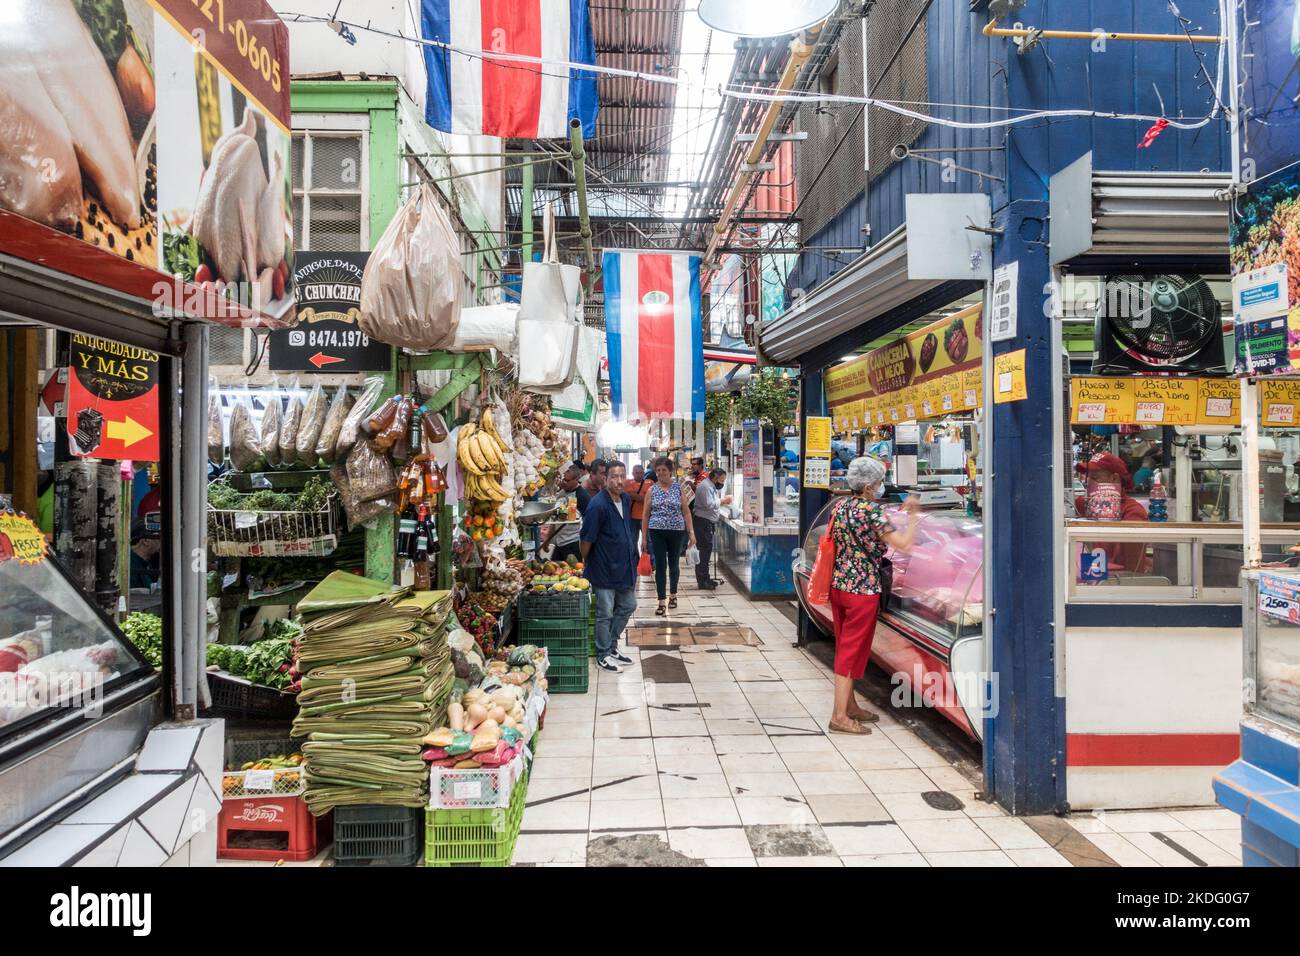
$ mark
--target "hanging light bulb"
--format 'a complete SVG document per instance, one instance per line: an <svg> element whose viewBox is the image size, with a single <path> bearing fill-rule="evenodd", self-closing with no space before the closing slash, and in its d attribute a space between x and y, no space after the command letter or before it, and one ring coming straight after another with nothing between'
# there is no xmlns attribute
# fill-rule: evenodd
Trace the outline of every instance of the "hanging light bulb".
<svg viewBox="0 0 1300 956"><path fill-rule="evenodd" d="M699 0L698 16L708 26L722 32L748 37L769 37L797 33L826 19L835 11L839 0Z"/></svg>

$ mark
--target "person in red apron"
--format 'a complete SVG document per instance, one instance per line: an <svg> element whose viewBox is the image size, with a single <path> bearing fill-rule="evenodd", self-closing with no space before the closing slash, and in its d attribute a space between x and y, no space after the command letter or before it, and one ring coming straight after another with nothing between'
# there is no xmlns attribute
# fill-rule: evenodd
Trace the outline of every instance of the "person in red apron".
<svg viewBox="0 0 1300 956"><path fill-rule="evenodd" d="M1128 467L1119 457L1109 453L1100 453L1093 456L1086 464L1086 479L1088 493L1075 499L1077 513L1080 517L1129 522L1144 522L1148 520L1148 513L1141 503L1129 496L1133 483ZM1152 563L1147 553L1147 545L1141 541L1099 543L1106 552L1110 572L1126 571L1142 574L1151 573ZM1098 512L1098 504L1106 500L1104 513Z"/></svg>
<svg viewBox="0 0 1300 956"><path fill-rule="evenodd" d="M838 501L832 509L828 534L832 534L835 550L830 596L836 645L834 707L828 730L834 733L861 735L871 731L862 724L877 721L878 715L857 706L853 694L854 681L863 678L869 657L878 616L881 593L881 564L890 548L903 552L912 550L920 504L918 497L910 496L905 507L908 517L906 530L896 530L879 501L887 467L875 457L858 457L848 465L846 480L853 494Z"/></svg>

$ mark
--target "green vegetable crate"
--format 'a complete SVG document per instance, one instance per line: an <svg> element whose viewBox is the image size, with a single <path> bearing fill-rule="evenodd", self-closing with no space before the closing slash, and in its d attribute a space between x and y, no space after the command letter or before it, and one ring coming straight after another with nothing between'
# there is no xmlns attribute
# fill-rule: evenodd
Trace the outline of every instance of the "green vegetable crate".
<svg viewBox="0 0 1300 956"><path fill-rule="evenodd" d="M341 806L334 809L334 861L337 866L416 866L419 862L421 850L420 808L377 806Z"/></svg>
<svg viewBox="0 0 1300 956"><path fill-rule="evenodd" d="M594 600L590 606L590 610L588 620L589 656L593 658L596 656L595 633L595 628L596 608Z"/></svg>
<svg viewBox="0 0 1300 956"><path fill-rule="evenodd" d="M212 705L207 712L213 715L243 718L261 718L283 720L292 720L298 715L297 695L257 684L222 671L208 671L207 676L212 697Z"/></svg>
<svg viewBox="0 0 1300 956"><path fill-rule="evenodd" d="M509 807L502 809L440 810L430 809L425 811L425 865L431 867L453 867L457 866L504 867L510 865L522 821L528 780L527 775L513 787Z"/></svg>
<svg viewBox="0 0 1300 956"><path fill-rule="evenodd" d="M556 657L571 657L586 656L588 649L588 630L585 620L580 619L525 619L520 621L519 643L545 647L553 664Z"/></svg>
<svg viewBox="0 0 1300 956"><path fill-rule="evenodd" d="M584 654L576 656L551 656L547 673L548 693L565 693L582 694L587 692L589 685L589 658Z"/></svg>

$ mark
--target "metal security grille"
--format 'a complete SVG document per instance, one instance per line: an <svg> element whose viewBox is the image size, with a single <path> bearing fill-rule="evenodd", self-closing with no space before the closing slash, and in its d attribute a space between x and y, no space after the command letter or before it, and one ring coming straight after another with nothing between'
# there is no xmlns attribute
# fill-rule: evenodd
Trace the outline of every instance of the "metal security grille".
<svg viewBox="0 0 1300 956"><path fill-rule="evenodd" d="M928 0L897 0L887 5L878 5L869 13L866 24L868 91L872 97L917 108L928 100L927 55L927 33L924 19L908 37L908 32L928 5ZM878 176L896 161L889 152L898 144L912 145L925 129L925 124L878 108L869 108L867 139L869 143L868 170L872 177Z"/></svg>
<svg viewBox="0 0 1300 956"><path fill-rule="evenodd" d="M824 103L799 107L797 123L799 129L808 133L808 139L796 150L799 205L803 236L813 236L823 228L860 193L865 184L861 105ZM863 92L863 68L861 39L857 24L844 29L834 52L822 67L814 92L860 96Z"/></svg>
<svg viewBox="0 0 1300 956"><path fill-rule="evenodd" d="M209 365L214 366L245 366L249 360L245 353L246 330L212 324L209 329Z"/></svg>
<svg viewBox="0 0 1300 956"><path fill-rule="evenodd" d="M361 133L312 131L294 134L293 164L293 207L298 248L313 251L352 251L367 248L365 136Z"/></svg>

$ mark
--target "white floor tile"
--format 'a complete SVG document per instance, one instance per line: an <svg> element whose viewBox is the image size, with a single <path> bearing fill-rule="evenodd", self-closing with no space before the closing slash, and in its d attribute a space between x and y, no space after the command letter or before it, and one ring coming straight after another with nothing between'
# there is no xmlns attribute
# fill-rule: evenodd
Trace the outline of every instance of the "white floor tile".
<svg viewBox="0 0 1300 956"><path fill-rule="evenodd" d="M975 824L994 841L999 848L1005 850L1027 850L1049 848L1047 843L1031 828L1024 821L1011 817L976 818Z"/></svg>
<svg viewBox="0 0 1300 956"><path fill-rule="evenodd" d="M690 827L690 828L670 830L668 834L670 848L696 859L719 858L735 858L754 857L745 830L741 827L712 829Z"/></svg>
<svg viewBox="0 0 1300 956"><path fill-rule="evenodd" d="M757 859L759 867L768 868L801 867L842 867L842 863L838 857L830 856L806 856L802 857L766 857Z"/></svg>
<svg viewBox="0 0 1300 956"><path fill-rule="evenodd" d="M719 756L742 753L773 753L778 752L777 744L780 739L774 739L760 733L758 734L723 735L714 734L713 739L713 746ZM794 738L783 738L787 740Z"/></svg>
<svg viewBox="0 0 1300 956"><path fill-rule="evenodd" d="M788 798L769 796L742 796L736 796L734 801L743 825L773 825L806 826L817 822L809 805L803 802L802 798Z"/></svg>
<svg viewBox="0 0 1300 956"><path fill-rule="evenodd" d="M723 755L719 760L723 772L730 774L750 772L755 773L779 773L787 771L787 767L778 753L759 753L755 754L741 753Z"/></svg>
<svg viewBox="0 0 1300 956"><path fill-rule="evenodd" d="M659 777L660 790L664 799L688 799L729 798L731 794L727 778L722 774L681 775L661 773Z"/></svg>
<svg viewBox="0 0 1300 956"><path fill-rule="evenodd" d="M1012 867L1016 865L1006 854L998 850L990 851L966 851L926 853L925 857L932 867Z"/></svg>
<svg viewBox="0 0 1300 956"><path fill-rule="evenodd" d="M1007 855L1018 867L1071 867L1070 861L1050 847L1041 847L1043 848L1004 849Z"/></svg>
<svg viewBox="0 0 1300 956"><path fill-rule="evenodd" d="M587 833L575 834L529 834L521 833L517 839L512 862L521 863L584 863L588 838Z"/></svg>
<svg viewBox="0 0 1300 956"><path fill-rule="evenodd" d="M792 775L804 796L841 794L868 794L867 787L857 773L850 771L832 771L828 772L796 772Z"/></svg>
<svg viewBox="0 0 1300 956"><path fill-rule="evenodd" d="M931 791L935 789L935 783L920 769L902 769L900 770L862 770L860 776L872 793L898 793Z"/></svg>
<svg viewBox="0 0 1300 956"><path fill-rule="evenodd" d="M822 829L839 856L859 856L917 852L917 849L900 826L891 823L878 825L824 824Z"/></svg>
<svg viewBox="0 0 1300 956"><path fill-rule="evenodd" d="M928 867L929 865L924 856L918 853L903 853L899 854L888 854L865 856L841 856L841 861L845 867Z"/></svg>
<svg viewBox="0 0 1300 956"><path fill-rule="evenodd" d="M520 832L544 830L588 830L590 802L585 795L581 800L577 798L543 803L525 808ZM530 786L529 798L533 797Z"/></svg>
<svg viewBox="0 0 1300 956"><path fill-rule="evenodd" d="M592 803L589 826L594 835L603 830L625 830L658 829L665 827L664 811L661 800L657 798L598 801Z"/></svg>
<svg viewBox="0 0 1300 956"><path fill-rule="evenodd" d="M666 824L669 828L680 827L735 826L741 825L741 820L734 799L728 798L664 798L663 805Z"/></svg>

